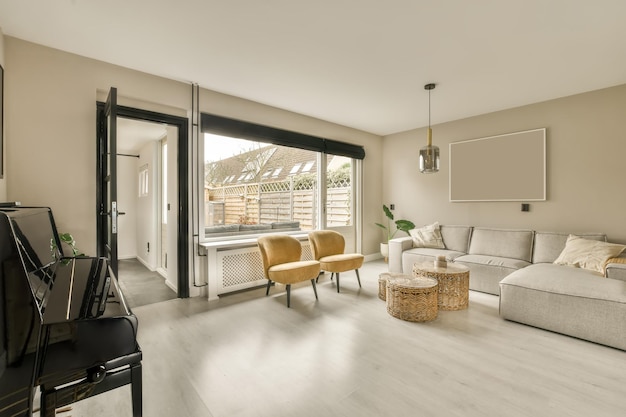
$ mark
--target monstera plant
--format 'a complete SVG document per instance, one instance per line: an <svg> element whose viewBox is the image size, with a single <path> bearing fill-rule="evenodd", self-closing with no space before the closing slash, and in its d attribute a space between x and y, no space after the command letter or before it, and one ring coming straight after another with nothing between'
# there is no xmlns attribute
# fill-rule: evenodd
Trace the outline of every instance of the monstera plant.
<svg viewBox="0 0 626 417"><path fill-rule="evenodd" d="M392 239L396 235L398 231L402 231L409 234L409 231L415 228L415 224L408 220L395 220L393 214L389 208L385 205L383 205L383 211L387 219L386 225L381 223L376 223L376 225L385 231L385 242L381 243L381 253L385 258L386 261L388 257L388 241Z"/></svg>

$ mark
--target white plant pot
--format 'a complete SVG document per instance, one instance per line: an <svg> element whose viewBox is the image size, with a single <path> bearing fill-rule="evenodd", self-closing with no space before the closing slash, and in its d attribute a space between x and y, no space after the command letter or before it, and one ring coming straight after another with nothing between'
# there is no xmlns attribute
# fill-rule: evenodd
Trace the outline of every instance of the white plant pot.
<svg viewBox="0 0 626 417"><path fill-rule="evenodd" d="M387 262L389 254L389 247L388 243L381 243L380 246L380 252L383 256L384 257L386 262Z"/></svg>

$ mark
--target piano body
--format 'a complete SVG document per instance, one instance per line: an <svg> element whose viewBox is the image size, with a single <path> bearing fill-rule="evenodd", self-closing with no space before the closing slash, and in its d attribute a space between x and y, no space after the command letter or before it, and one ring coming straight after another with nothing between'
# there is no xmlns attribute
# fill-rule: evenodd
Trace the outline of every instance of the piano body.
<svg viewBox="0 0 626 417"><path fill-rule="evenodd" d="M40 389L40 417L55 416L55 409L112 389L131 384L133 416L138 417L142 415L141 352L136 340L138 321L128 307L105 258L91 257L64 257L62 248L50 209L21 207L0 207L0 417L19 416L32 416L36 388Z"/></svg>

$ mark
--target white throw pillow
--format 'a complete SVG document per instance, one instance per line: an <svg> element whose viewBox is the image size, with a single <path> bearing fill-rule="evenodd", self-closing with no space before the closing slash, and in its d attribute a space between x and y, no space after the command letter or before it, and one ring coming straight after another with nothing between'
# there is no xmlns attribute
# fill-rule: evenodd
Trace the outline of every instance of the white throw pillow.
<svg viewBox="0 0 626 417"><path fill-rule="evenodd" d="M410 230L409 233L411 235L413 242L413 247L420 248L437 248L444 249L445 247L440 230L439 222L434 223L423 227Z"/></svg>
<svg viewBox="0 0 626 417"><path fill-rule="evenodd" d="M604 267L608 259L615 257L625 250L626 246L618 244L586 239L573 235L569 235L565 247L559 256L554 262L555 264L572 266L589 270L602 274L604 273Z"/></svg>

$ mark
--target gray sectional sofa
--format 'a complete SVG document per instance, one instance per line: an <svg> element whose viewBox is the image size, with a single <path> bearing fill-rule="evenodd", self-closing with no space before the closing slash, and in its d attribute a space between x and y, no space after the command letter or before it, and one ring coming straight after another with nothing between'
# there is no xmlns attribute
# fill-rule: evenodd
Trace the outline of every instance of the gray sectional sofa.
<svg viewBox="0 0 626 417"><path fill-rule="evenodd" d="M614 262L607 264L604 275L586 269L560 265L554 263L566 246L569 234L526 230L517 230L449 225L440 225L440 231L445 248L414 248L411 236L389 240L389 271L411 274L414 262L433 262L437 256L445 255L448 261L468 266L470 270L470 289L500 296L500 315L506 319L557 332L613 347L626 350L626 254L622 253ZM606 234L576 234L587 240L606 242Z"/></svg>

